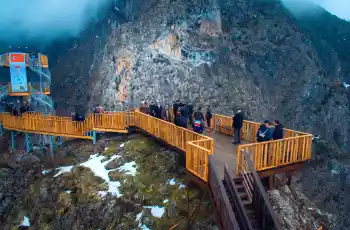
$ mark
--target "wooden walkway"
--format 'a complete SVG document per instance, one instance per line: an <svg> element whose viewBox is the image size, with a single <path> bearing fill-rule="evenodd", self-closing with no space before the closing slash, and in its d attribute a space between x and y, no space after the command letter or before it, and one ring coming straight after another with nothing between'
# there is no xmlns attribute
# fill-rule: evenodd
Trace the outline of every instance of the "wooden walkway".
<svg viewBox="0 0 350 230"><path fill-rule="evenodd" d="M135 111L129 111L125 112L107 112L100 114L91 114L82 122L72 121L71 117L45 116L40 113L26 113L19 117L14 117L7 113L0 113L0 127L10 131L14 131L46 135L55 136L89 139L96 141L96 131L127 133L128 127L137 127L162 140L182 151L186 154L186 169L206 182L208 182L209 156L215 153L218 168L222 177L225 164L231 168L236 170L235 174L239 175L244 161L242 151L247 152L250 156L253 163L257 171L269 170L282 167L299 162L303 162L311 158L311 149L312 135L307 133L284 129L284 139L259 143L254 143L256 138L256 133L260 126L259 123L244 120L241 134L242 144L238 146L232 144L232 117L222 115L214 114L213 119L214 133L207 132L202 135L196 133L189 129L185 129L163 120Z"/></svg>
<svg viewBox="0 0 350 230"><path fill-rule="evenodd" d="M217 167L220 174L221 179L222 178L224 177L224 167L226 163L231 169L235 169L236 167L237 159L237 155L238 145L236 145L232 144L232 136L225 134L217 132L212 133L210 132L203 133L207 136L212 137L214 140L214 153L213 153L215 156L214 160L215 164ZM250 143L249 142L245 141L242 141L242 144L246 143Z"/></svg>

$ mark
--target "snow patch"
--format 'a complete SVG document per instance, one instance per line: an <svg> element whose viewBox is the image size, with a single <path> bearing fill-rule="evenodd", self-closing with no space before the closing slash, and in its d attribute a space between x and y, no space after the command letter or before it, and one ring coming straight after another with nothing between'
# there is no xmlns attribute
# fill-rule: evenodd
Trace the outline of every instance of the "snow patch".
<svg viewBox="0 0 350 230"><path fill-rule="evenodd" d="M180 184L179 188L181 189L186 187L185 186L184 184Z"/></svg>
<svg viewBox="0 0 350 230"><path fill-rule="evenodd" d="M50 173L52 170L53 169L47 169L49 170L44 170L42 171L42 175L46 175Z"/></svg>
<svg viewBox="0 0 350 230"><path fill-rule="evenodd" d="M30 222L28 217L26 216L24 216L24 218L20 225L21 226L26 227L30 227Z"/></svg>
<svg viewBox="0 0 350 230"><path fill-rule="evenodd" d="M107 192L109 192L114 196L121 197L122 195L119 190L119 188L121 184L119 181L111 181L108 175L109 172L114 170L106 170L105 165L108 165L107 164L115 159L122 157L118 155L113 155L110 159L104 162L102 162L106 157L101 155L100 157L98 154L95 154L90 156L89 160L78 165L86 167L88 168L97 176L105 180L108 184L108 191L100 191L97 193L102 197L107 196ZM74 166L66 166L57 168L60 171L53 176L56 177L66 172L70 172ZM125 171L127 171L134 175L136 172L136 168L132 167L133 170L129 169L129 165L128 164L126 168L125 166ZM130 165L136 165L135 161L129 163L134 163ZM48 170L43 170L46 171Z"/></svg>
<svg viewBox="0 0 350 230"><path fill-rule="evenodd" d="M151 212L154 217L161 218L165 212L165 208L160 206L144 206L144 208L152 209L151 210Z"/></svg>
<svg viewBox="0 0 350 230"><path fill-rule="evenodd" d="M176 183L175 179L169 179L168 182L170 185L175 185Z"/></svg>
<svg viewBox="0 0 350 230"><path fill-rule="evenodd" d="M62 167L56 168L60 171L53 176L54 177L56 177L64 173L69 172L70 172L73 167L74 166L66 166Z"/></svg>
<svg viewBox="0 0 350 230"><path fill-rule="evenodd" d="M118 170L130 175L135 176L137 171L136 169L136 165L135 161L130 162L126 163L118 168Z"/></svg>

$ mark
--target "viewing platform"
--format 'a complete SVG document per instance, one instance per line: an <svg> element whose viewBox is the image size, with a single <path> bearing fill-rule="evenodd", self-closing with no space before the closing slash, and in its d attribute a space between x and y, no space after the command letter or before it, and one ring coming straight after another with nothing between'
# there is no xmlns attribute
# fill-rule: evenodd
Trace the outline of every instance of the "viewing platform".
<svg viewBox="0 0 350 230"><path fill-rule="evenodd" d="M8 113L0 113L1 134L5 130L11 132L12 142L14 141L12 132L21 132L25 133L74 138L89 139L96 143L96 132L107 132L128 133L129 128L135 127L166 143L170 146L185 154L187 171L188 171L207 185L211 193L222 229L254 229L255 224L264 229L280 229L279 225L260 180L262 178L281 173L294 171L311 158L312 134L292 130L284 128L284 139L256 143L256 134L261 124L245 120L241 131L242 145L232 145L232 117L214 114L212 120L213 132L206 132L202 135L160 119L147 115L136 110L123 112L105 112L101 114L89 114L83 122L73 121L71 117L46 116L41 113L26 113L21 116L13 116ZM250 208L255 214L252 220L249 216Z"/></svg>

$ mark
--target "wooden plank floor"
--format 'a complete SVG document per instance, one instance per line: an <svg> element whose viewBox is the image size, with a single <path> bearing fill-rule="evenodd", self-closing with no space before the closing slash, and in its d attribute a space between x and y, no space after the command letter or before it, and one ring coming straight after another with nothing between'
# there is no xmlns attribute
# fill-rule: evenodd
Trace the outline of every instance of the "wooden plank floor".
<svg viewBox="0 0 350 230"><path fill-rule="evenodd" d="M233 145L232 142L232 136L231 136L217 132L212 133L210 132L204 132L203 134L214 138L214 147L215 163L220 173L221 178L223 178L224 172L224 165L227 164L229 168L230 169L235 170L236 168L237 156L237 151L238 145ZM241 144L246 144L250 142L245 141L241 141Z"/></svg>

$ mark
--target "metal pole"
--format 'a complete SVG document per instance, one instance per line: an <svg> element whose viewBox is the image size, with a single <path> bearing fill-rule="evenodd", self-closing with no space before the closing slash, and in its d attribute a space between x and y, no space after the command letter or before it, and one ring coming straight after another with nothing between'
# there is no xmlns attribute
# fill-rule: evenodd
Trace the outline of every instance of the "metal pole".
<svg viewBox="0 0 350 230"><path fill-rule="evenodd" d="M11 151L12 153L15 149L15 139L14 138L15 136L13 131L11 131Z"/></svg>
<svg viewBox="0 0 350 230"><path fill-rule="evenodd" d="M53 139L51 135L49 136L50 144L50 152L53 158L54 152L54 150Z"/></svg>
<svg viewBox="0 0 350 230"><path fill-rule="evenodd" d="M96 131L93 131L93 143L95 146L96 142Z"/></svg>
<svg viewBox="0 0 350 230"><path fill-rule="evenodd" d="M25 133L26 143L26 150L29 154L30 150L30 143L29 134L27 133Z"/></svg>

